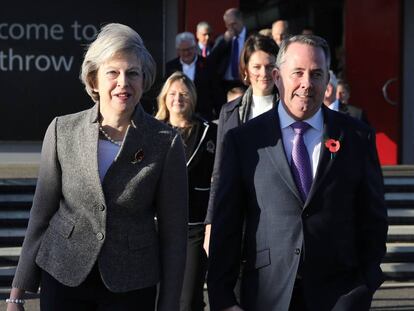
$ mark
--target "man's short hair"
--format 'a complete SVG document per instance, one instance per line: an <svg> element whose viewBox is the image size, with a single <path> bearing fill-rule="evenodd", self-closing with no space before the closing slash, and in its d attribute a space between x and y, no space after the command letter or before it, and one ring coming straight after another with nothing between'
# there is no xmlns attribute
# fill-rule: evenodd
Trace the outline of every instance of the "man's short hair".
<svg viewBox="0 0 414 311"><path fill-rule="evenodd" d="M280 68L281 64L285 61L285 55L288 48L290 44L295 43L299 43L309 45L317 48L321 48L324 52L327 66L327 70L329 70L331 59L330 49L328 44L326 40L321 37L314 35L296 35L283 40L280 46L276 61L276 68Z"/></svg>
<svg viewBox="0 0 414 311"><path fill-rule="evenodd" d="M196 44L195 37L193 33L189 32L183 32L176 35L176 40L175 45L177 49L179 49L178 48L182 42L191 42L191 43L194 47Z"/></svg>
<svg viewBox="0 0 414 311"><path fill-rule="evenodd" d="M334 90L336 90L338 83L338 81L335 74L332 70L329 70L329 76L330 74L329 83L330 84L333 86Z"/></svg>
<svg viewBox="0 0 414 311"><path fill-rule="evenodd" d="M223 16L223 20L224 19L232 14L236 19L241 20L243 19L242 12L237 8L231 8L227 10L226 10Z"/></svg>
<svg viewBox="0 0 414 311"><path fill-rule="evenodd" d="M204 29L206 28L210 31L211 31L211 27L209 23L205 21L202 21L198 23L196 27L196 31L201 31L199 30Z"/></svg>

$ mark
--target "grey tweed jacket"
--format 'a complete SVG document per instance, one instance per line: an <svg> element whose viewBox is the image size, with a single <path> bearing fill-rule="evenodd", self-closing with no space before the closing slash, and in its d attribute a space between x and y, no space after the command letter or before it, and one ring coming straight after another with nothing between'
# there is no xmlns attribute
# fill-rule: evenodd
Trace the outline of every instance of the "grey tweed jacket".
<svg viewBox="0 0 414 311"><path fill-rule="evenodd" d="M66 286L77 286L84 280L97 261L104 284L113 292L123 292L155 285L160 282L158 310L178 310L186 256L187 224L187 204L188 192L185 158L182 142L176 132L147 114L138 106L119 152L101 184L99 177L97 155L99 131L98 115L99 109L98 103L91 109L74 114L55 118L47 130L43 144L39 175L28 227L14 280L12 286L34 292L38 290L41 269L46 271Z"/></svg>

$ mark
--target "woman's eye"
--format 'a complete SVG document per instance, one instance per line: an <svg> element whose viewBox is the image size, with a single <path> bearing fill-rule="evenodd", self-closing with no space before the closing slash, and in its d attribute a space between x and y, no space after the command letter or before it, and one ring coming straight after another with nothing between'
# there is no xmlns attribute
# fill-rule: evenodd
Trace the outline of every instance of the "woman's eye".
<svg viewBox="0 0 414 311"><path fill-rule="evenodd" d="M141 76L141 72L137 71L133 71L129 72L129 75L134 77L138 77Z"/></svg>
<svg viewBox="0 0 414 311"><path fill-rule="evenodd" d="M106 74L107 76L112 77L116 77L117 76L117 72L113 70L109 70L111 71L107 71Z"/></svg>

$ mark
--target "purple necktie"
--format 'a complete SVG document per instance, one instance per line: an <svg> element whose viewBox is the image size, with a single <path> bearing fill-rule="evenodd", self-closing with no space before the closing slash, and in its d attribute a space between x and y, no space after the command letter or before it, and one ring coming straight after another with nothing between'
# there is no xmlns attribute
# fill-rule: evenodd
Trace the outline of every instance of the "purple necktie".
<svg viewBox="0 0 414 311"><path fill-rule="evenodd" d="M235 36L233 39L232 45L231 56L231 72L234 79L237 80L239 79L239 53L238 36Z"/></svg>
<svg viewBox="0 0 414 311"><path fill-rule="evenodd" d="M291 126L293 129L295 134L293 142L292 154L291 165L291 170L295 181L303 200L306 201L307 196L311 187L313 179L312 174L310 160L309 156L303 137L304 133L310 128L310 125L305 122L299 121L292 124Z"/></svg>

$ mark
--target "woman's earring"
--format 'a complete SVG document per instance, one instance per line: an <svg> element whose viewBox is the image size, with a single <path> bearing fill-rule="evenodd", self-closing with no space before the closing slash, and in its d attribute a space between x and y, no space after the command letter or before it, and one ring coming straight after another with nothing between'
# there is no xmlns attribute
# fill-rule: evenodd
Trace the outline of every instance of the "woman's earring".
<svg viewBox="0 0 414 311"><path fill-rule="evenodd" d="M247 75L245 74L243 79L246 83L247 79Z"/></svg>

